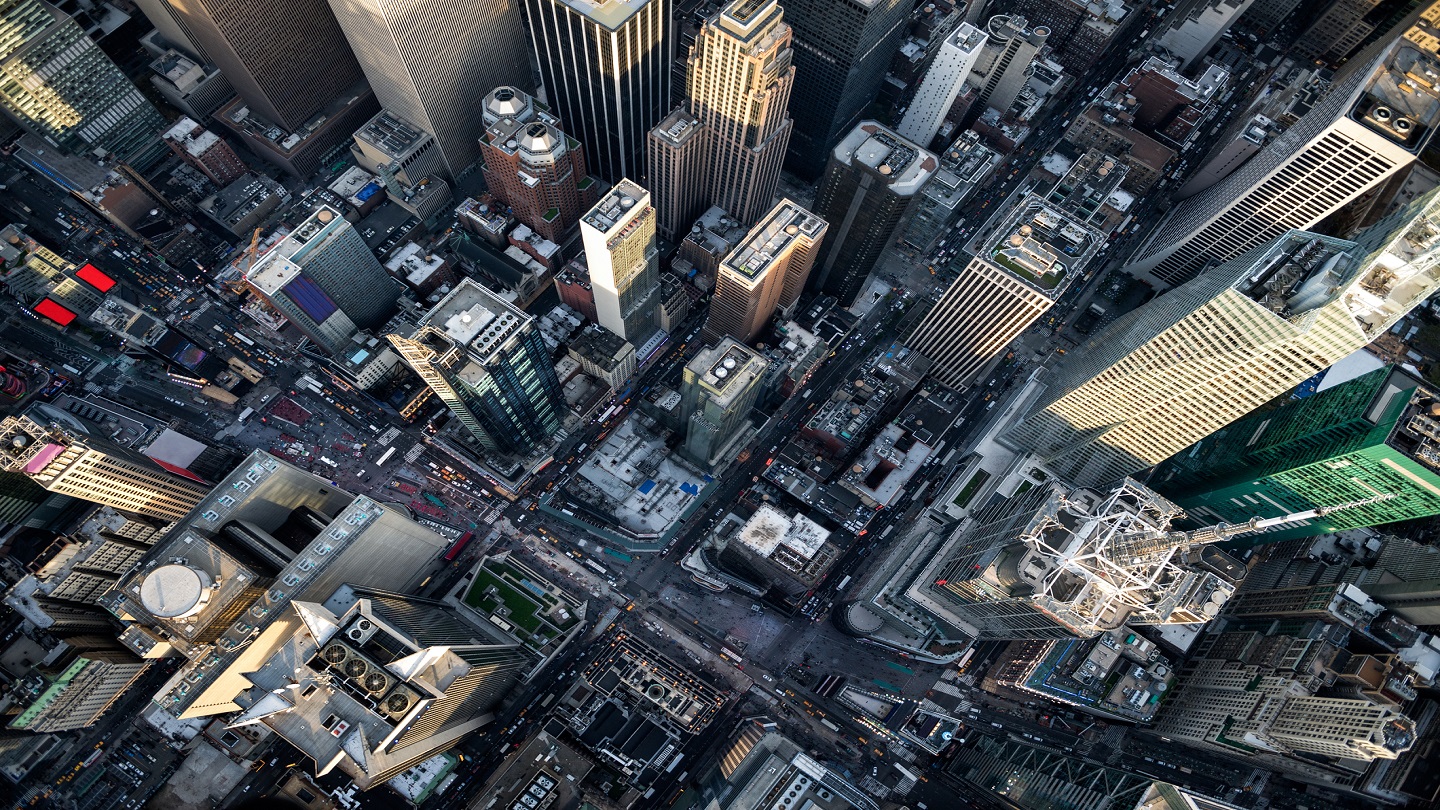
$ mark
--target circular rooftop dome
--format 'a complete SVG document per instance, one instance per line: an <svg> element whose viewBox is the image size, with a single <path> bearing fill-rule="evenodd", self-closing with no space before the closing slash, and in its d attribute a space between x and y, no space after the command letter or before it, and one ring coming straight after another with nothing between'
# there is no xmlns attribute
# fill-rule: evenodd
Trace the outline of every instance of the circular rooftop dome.
<svg viewBox="0 0 1440 810"><path fill-rule="evenodd" d="M209 576L204 572L184 564L173 563L161 566L147 574L141 584L140 599L145 609L158 618L177 618L197 614L208 600Z"/></svg>
<svg viewBox="0 0 1440 810"><path fill-rule="evenodd" d="M555 139L552 135L549 127L543 123L535 122L525 126L520 143L522 149L533 155L543 155L554 150L556 145Z"/></svg>
<svg viewBox="0 0 1440 810"><path fill-rule="evenodd" d="M492 91L484 103L486 111L498 118L515 117L524 111L527 105L521 93L515 88L507 86L501 86Z"/></svg>

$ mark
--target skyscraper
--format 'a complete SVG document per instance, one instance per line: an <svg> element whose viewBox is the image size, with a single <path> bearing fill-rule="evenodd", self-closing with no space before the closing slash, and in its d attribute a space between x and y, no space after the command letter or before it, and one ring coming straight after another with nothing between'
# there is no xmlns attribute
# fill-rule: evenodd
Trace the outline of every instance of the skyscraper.
<svg viewBox="0 0 1440 810"><path fill-rule="evenodd" d="M1428 144L1440 119L1440 93L1430 75L1440 75L1440 39L1431 31L1440 30L1440 4L1434 4L1423 12L1419 23L1372 55L1355 57L1338 72L1330 89L1309 112L1232 174L1174 207L1131 258L1128 273L1166 285L1183 284L1214 264L1227 261L1294 228L1309 228L1415 161Z"/></svg>
<svg viewBox="0 0 1440 810"><path fill-rule="evenodd" d="M1028 81L1031 73L1030 66L1050 35L1050 30L1042 26L1031 27L1025 17L1016 15L995 15L986 24L987 40L978 59L973 67L969 83L977 88L977 95L967 114L967 120L973 120L989 107L1003 113L1011 106Z"/></svg>
<svg viewBox="0 0 1440 810"><path fill-rule="evenodd" d="M726 335L747 344L760 333L778 311L787 317L803 291L827 226L826 222L788 199L782 199L751 231L720 265L711 307L702 334L706 343L717 343Z"/></svg>
<svg viewBox="0 0 1440 810"><path fill-rule="evenodd" d="M1339 63L1375 29L1375 25L1366 18L1379 5L1381 0L1332 0L1295 41L1295 52L1299 57L1308 61L1321 60L1333 65Z"/></svg>
<svg viewBox="0 0 1440 810"><path fill-rule="evenodd" d="M828 234L810 279L809 288L837 298L842 306L850 306L865 286L866 280L884 249L889 245L901 220L939 164L936 156L873 121L864 121L852 131L834 148L816 199L815 210L829 225Z"/></svg>
<svg viewBox="0 0 1440 810"><path fill-rule="evenodd" d="M580 226L599 324L639 347L656 331L655 310L659 301L658 249L656 243L656 214L651 204L649 192L628 179L622 179L582 218Z"/></svg>
<svg viewBox="0 0 1440 810"><path fill-rule="evenodd" d="M962 390L1008 345L1053 305L1105 243L1105 236L1084 221L1076 219L1040 195L1032 193L1021 199L995 229L971 244L979 250L966 262L953 283L912 333L907 344L934 362L930 374L948 386Z"/></svg>
<svg viewBox="0 0 1440 810"><path fill-rule="evenodd" d="M1084 485L1113 480L1155 464L1245 414L1376 338L1440 286L1440 246L1434 236L1440 228L1440 197L1433 192L1347 241L1294 230L1213 270L1117 320L1058 364L1027 418L1002 436L1006 444L1035 454L1054 473Z"/></svg>
<svg viewBox="0 0 1440 810"><path fill-rule="evenodd" d="M557 243L564 243L577 225L581 214L593 205L598 197L599 182L588 175L580 144L561 130L554 118L538 108L533 100L517 87L504 86L495 88L484 100L485 129L479 142L487 185L491 193L511 208L513 216L545 238Z"/></svg>
<svg viewBox="0 0 1440 810"><path fill-rule="evenodd" d="M254 264L245 277L250 286L303 333L332 353L342 352L358 329L373 329L383 325L394 312L402 286L390 277L350 222L334 209L322 205Z"/></svg>
<svg viewBox="0 0 1440 810"><path fill-rule="evenodd" d="M183 31L199 57L217 66L253 112L293 133L301 129L337 97L343 96L364 77L327 0L300 0L279 4L250 0L163 0L173 23Z"/></svg>
<svg viewBox="0 0 1440 810"><path fill-rule="evenodd" d="M708 183L704 182L711 132L701 125L698 119L682 106L673 110L647 134L647 181L654 192L654 203L657 213L657 231L661 237L672 242L682 239L695 220L707 209L710 190Z"/></svg>
<svg viewBox="0 0 1440 810"><path fill-rule="evenodd" d="M54 671L42 693L9 720L8 727L39 733L72 731L92 726L125 694L144 673L151 663L138 657L115 642L112 635L104 649L69 650L53 665Z"/></svg>
<svg viewBox="0 0 1440 810"><path fill-rule="evenodd" d="M475 112L491 89L506 84L529 90L532 86L530 64L516 0L478 0L474 2L403 2L399 0L330 0L330 6L381 105L435 136L448 176L455 177L479 158L478 142L486 128Z"/></svg>
<svg viewBox="0 0 1440 810"><path fill-rule="evenodd" d="M944 41L923 77L896 131L902 136L924 147L930 145L980 55L987 40L986 34L967 23L961 23Z"/></svg>
<svg viewBox="0 0 1440 810"><path fill-rule="evenodd" d="M1329 766L1337 771L1354 773L1354 761L1368 762L1377 759L1394 759L1416 743L1415 722L1398 710L1361 699L1315 696L1304 679L1237 662L1203 659L1188 667L1176 695L1172 695L1157 721L1156 732L1176 741L1283 769L1289 757L1313 767Z"/></svg>
<svg viewBox="0 0 1440 810"><path fill-rule="evenodd" d="M1319 517L1299 525L1278 527L1253 539L1266 542L1440 515L1440 422L1432 408L1440 404L1410 373L1392 367L1376 370L1326 390L1234 422L1181 451L1158 468L1150 483L1173 498L1195 518L1214 522L1244 520L1254 514L1270 517L1290 512L1390 495L1387 499Z"/></svg>
<svg viewBox="0 0 1440 810"><path fill-rule="evenodd" d="M24 415L0 420L0 470L22 473L48 491L152 517L174 520L184 516L210 491L210 487L197 478L176 473L138 452L116 445L101 437L75 435L56 427L42 426Z"/></svg>
<svg viewBox="0 0 1440 810"><path fill-rule="evenodd" d="M978 639L1051 639L1091 637L1126 625L1203 623L1216 615L1245 574L1244 566L1209 544L1212 540L1170 531L1170 522L1182 513L1177 506L1128 478L1106 494L1083 488L1068 489L1053 481L985 508L972 522L959 527L911 582L901 586L906 599L944 625Z"/></svg>
<svg viewBox="0 0 1440 810"><path fill-rule="evenodd" d="M708 469L718 468L728 461L726 453L744 433L749 413L757 398L768 364L764 357L728 336L718 344L702 350L684 369L681 392L681 416L686 426L684 453L691 461Z"/></svg>
<svg viewBox="0 0 1440 810"><path fill-rule="evenodd" d="M821 176L833 148L858 123L866 106L873 100L883 82L888 66L904 34L904 25L913 6L900 0L793 0L784 6L785 19L794 30L796 81L789 110L794 123L785 166L807 180Z"/></svg>
<svg viewBox="0 0 1440 810"><path fill-rule="evenodd" d="M258 725L268 728L315 761L321 771L337 765L362 789L377 787L399 773L451 747L464 736L494 722L494 710L536 660L514 637L487 623L470 621L457 609L440 601L346 584L323 602L292 601L293 614L281 619L269 654L256 669L245 668L245 679L257 687L235 698L244 709L227 727Z"/></svg>
<svg viewBox="0 0 1440 810"><path fill-rule="evenodd" d="M489 711L535 659L497 623L477 626L452 607L406 594L419 585L446 541L394 507L339 490L329 482L257 451L238 467L102 601L126 626L119 641L141 658L182 658L178 673L153 699L165 712L184 719L234 715L232 725L262 724L315 760L319 774L338 768L367 789L491 721Z"/></svg>
<svg viewBox="0 0 1440 810"><path fill-rule="evenodd" d="M1023 17L1038 29L1042 27L1050 32L1050 57L1062 66L1068 75L1084 76L1098 61L1116 36L1130 19L1131 9L1123 0L1089 0L1085 3L1074 0L1012 0L1003 6Z"/></svg>
<svg viewBox="0 0 1440 810"><path fill-rule="evenodd" d="M591 170L608 183L642 174L644 165L642 153L647 131L661 120L670 106L673 51L671 0L525 0L526 16L533 50L539 61L541 82L549 102L563 127L581 142Z"/></svg>
<svg viewBox="0 0 1440 810"><path fill-rule="evenodd" d="M533 318L472 280L466 278L425 315L413 336L389 335L389 340L408 363L485 449L503 453L524 455L560 430L565 408L559 381Z"/></svg>
<svg viewBox="0 0 1440 810"><path fill-rule="evenodd" d="M719 206L746 225L757 221L771 206L793 124L787 112L796 68L792 65L791 29L777 0L733 0L707 21L699 33L688 63L690 110L709 132L706 166L701 181L709 187L709 204Z"/></svg>
<svg viewBox="0 0 1440 810"><path fill-rule="evenodd" d="M9 79L0 85L0 107L27 130L68 154L93 157L97 152L125 160L154 143L166 123L157 110L68 14L39 0L15 0L0 8L0 27L6 34L0 42L0 71Z"/></svg>
<svg viewBox="0 0 1440 810"><path fill-rule="evenodd" d="M1195 64L1211 50L1235 21L1250 8L1254 0L1186 0L1174 7L1157 34L1156 41L1172 54L1182 60L1181 68L1186 69Z"/></svg>

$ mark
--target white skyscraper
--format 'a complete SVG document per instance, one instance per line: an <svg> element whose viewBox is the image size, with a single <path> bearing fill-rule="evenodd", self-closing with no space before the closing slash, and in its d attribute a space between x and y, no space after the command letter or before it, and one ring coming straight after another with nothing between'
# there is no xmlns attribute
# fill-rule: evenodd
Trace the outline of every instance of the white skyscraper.
<svg viewBox="0 0 1440 810"><path fill-rule="evenodd" d="M581 220L581 232L599 323L639 347L656 330L655 312L659 287L656 210L651 206L649 192L629 179L621 179Z"/></svg>
<svg viewBox="0 0 1440 810"><path fill-rule="evenodd" d="M896 131L904 137L924 147L928 147L979 57L987 40L987 34L968 23L962 23L942 44L938 53L922 78L918 89Z"/></svg>
<svg viewBox="0 0 1440 810"><path fill-rule="evenodd" d="M1310 112L1228 177L1176 206L1134 255L1127 272L1165 286L1183 284L1211 266L1233 258L1295 228L1309 228L1412 163L1428 144L1440 114L1440 40L1432 32L1440 29L1440 3L1425 10L1417 24L1377 52L1352 58L1337 74L1329 91Z"/></svg>

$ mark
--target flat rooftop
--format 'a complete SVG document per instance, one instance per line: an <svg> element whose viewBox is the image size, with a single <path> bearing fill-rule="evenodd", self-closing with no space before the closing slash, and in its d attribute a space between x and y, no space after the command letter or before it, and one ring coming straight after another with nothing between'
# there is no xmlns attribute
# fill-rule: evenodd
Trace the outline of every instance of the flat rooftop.
<svg viewBox="0 0 1440 810"><path fill-rule="evenodd" d="M652 131L660 139L674 146L679 146L692 138L699 133L701 128L697 118L682 108L677 108L669 113Z"/></svg>
<svg viewBox="0 0 1440 810"><path fill-rule="evenodd" d="M936 156L874 121L863 121L842 140L835 150L835 155L845 163L859 163L877 171L886 177L890 189L897 194L906 195L917 193L940 165Z"/></svg>
<svg viewBox="0 0 1440 810"><path fill-rule="evenodd" d="M275 293L299 274L301 268L296 262L312 247L323 242L328 235L343 226L344 220L339 211L327 205L321 205L283 239L267 252L256 264L247 277L251 284L267 295Z"/></svg>
<svg viewBox="0 0 1440 810"><path fill-rule="evenodd" d="M724 260L723 266L740 275L753 279L765 273L773 264L798 239L805 238L813 242L818 241L823 235L827 226L825 221L789 199L782 199L761 222L751 229L745 240Z"/></svg>
<svg viewBox="0 0 1440 810"><path fill-rule="evenodd" d="M1047 202L1038 194L1028 193L988 234L971 242L975 255L1007 270L1013 275L1053 299L1057 298L1105 243L1105 236L1097 230Z"/></svg>
<svg viewBox="0 0 1440 810"><path fill-rule="evenodd" d="M421 319L421 326L429 326L443 333L452 341L482 355L487 354L532 320L532 317L471 279L465 278Z"/></svg>
<svg viewBox="0 0 1440 810"><path fill-rule="evenodd" d="M634 218L632 212L649 206L649 192L629 179L622 179L582 217L585 223L607 235L621 228Z"/></svg>
<svg viewBox="0 0 1440 810"><path fill-rule="evenodd" d="M764 372L768 364L763 357L748 347L731 338L727 338L718 345L702 351L689 365L689 369L699 376L701 383L722 406L749 387L752 382Z"/></svg>
<svg viewBox="0 0 1440 810"><path fill-rule="evenodd" d="M830 532L803 514L788 515L767 504L761 506L746 522L737 535L738 540L761 556L770 557L782 544L807 560L812 559L828 539Z"/></svg>
<svg viewBox="0 0 1440 810"><path fill-rule="evenodd" d="M365 142L383 153L395 157L403 156L429 136L424 130L389 111L382 111L354 133L355 139Z"/></svg>
<svg viewBox="0 0 1440 810"><path fill-rule="evenodd" d="M646 6L652 0L589 0L561 0L565 6L589 20L612 31L619 29L622 25Z"/></svg>

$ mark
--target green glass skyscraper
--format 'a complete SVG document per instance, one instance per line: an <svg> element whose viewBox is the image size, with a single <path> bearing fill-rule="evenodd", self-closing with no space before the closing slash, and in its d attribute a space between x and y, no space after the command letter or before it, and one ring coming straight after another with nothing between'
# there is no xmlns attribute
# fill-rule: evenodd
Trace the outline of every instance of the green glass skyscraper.
<svg viewBox="0 0 1440 810"><path fill-rule="evenodd" d="M1187 510L1191 518L1202 523L1243 521L1255 516L1274 517L1313 508L1362 501L1386 494L1393 497L1279 527L1249 539L1253 544L1440 515L1440 401L1413 376L1394 366L1374 371L1303 399L1288 401L1277 408L1261 411L1235 422L1176 454L1159 467L1150 484Z"/></svg>
<svg viewBox="0 0 1440 810"><path fill-rule="evenodd" d="M23 127L69 155L113 155L123 160L157 141L164 120L155 108L74 20L63 12L38 0L12 0L0 4L0 106Z"/></svg>

